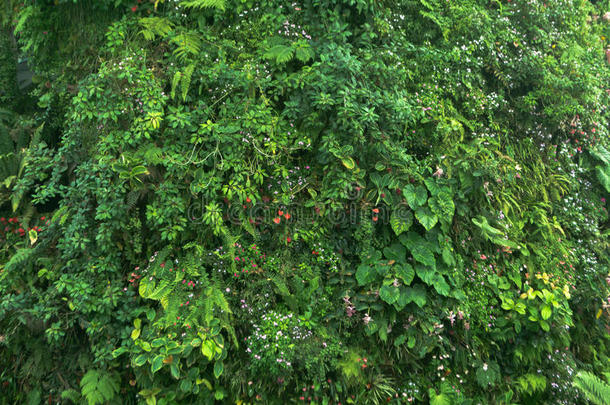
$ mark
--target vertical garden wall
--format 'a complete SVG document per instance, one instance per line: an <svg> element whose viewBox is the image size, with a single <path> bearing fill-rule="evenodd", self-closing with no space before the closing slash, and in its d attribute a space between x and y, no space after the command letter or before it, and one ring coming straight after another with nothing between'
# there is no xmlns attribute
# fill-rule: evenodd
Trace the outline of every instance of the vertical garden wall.
<svg viewBox="0 0 610 405"><path fill-rule="evenodd" d="M608 201L610 190L610 3L575 0L395 0L164 0L5 0L0 43L0 404L291 404L563 404L608 403L608 385L599 378L610 372L610 294ZM33 74L31 88L18 90L17 62L25 59Z"/></svg>

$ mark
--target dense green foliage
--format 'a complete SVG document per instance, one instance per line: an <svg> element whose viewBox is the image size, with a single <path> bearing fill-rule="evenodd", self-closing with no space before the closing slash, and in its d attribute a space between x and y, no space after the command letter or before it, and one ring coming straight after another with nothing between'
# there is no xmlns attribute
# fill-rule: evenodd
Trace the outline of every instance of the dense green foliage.
<svg viewBox="0 0 610 405"><path fill-rule="evenodd" d="M395 0L310 0L287 2L272 0L6 0L0 39L0 75L0 404L27 403L129 404L286 403L337 404L586 404L585 381L573 380L579 369L601 375L610 371L610 294L608 201L610 189L610 3L579 0ZM19 95L14 64L25 58L34 72L33 86Z"/></svg>

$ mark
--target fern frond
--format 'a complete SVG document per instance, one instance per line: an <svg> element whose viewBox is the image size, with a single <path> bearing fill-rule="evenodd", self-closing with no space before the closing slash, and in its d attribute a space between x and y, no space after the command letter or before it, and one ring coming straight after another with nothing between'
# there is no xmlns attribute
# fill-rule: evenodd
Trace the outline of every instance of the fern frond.
<svg viewBox="0 0 610 405"><path fill-rule="evenodd" d="M72 389L68 389L61 392L61 398L64 400L68 400L74 403L75 404L79 404L81 401L81 394L76 391L76 390Z"/></svg>
<svg viewBox="0 0 610 405"><path fill-rule="evenodd" d="M187 0L180 3L183 7L188 8L215 8L224 11L225 9L225 0Z"/></svg>
<svg viewBox="0 0 610 405"><path fill-rule="evenodd" d="M23 28L25 24L30 17L34 15L36 8L33 6L28 6L23 9L19 14L19 18L17 23L15 26L14 31L15 33L19 33Z"/></svg>
<svg viewBox="0 0 610 405"><path fill-rule="evenodd" d="M172 82L171 88L171 92L170 94L172 99L176 98L175 97L175 92L178 86L181 81L182 76L182 72L178 71L177 70L173 77Z"/></svg>
<svg viewBox="0 0 610 405"><path fill-rule="evenodd" d="M292 60L294 54L294 50L291 46L281 45L275 45L268 50L264 55L265 59L275 60L278 64L282 64Z"/></svg>
<svg viewBox="0 0 610 405"><path fill-rule="evenodd" d="M610 405L610 385L601 380L600 378L589 372L581 371L574 377L573 385L581 391L585 396L589 400L594 404L599 405Z"/></svg>
<svg viewBox="0 0 610 405"><path fill-rule="evenodd" d="M144 36L145 39L150 41L155 39L156 36L163 37L167 36L174 28L172 24L168 19L159 17L148 17L139 19L139 23L142 27L142 29L139 33Z"/></svg>
<svg viewBox="0 0 610 405"><path fill-rule="evenodd" d="M183 59L189 55L197 55L200 53L202 44L201 40L198 35L194 32L184 32L177 35L171 39L171 42L177 46L177 48L174 52L175 55L182 59Z"/></svg>
<svg viewBox="0 0 610 405"><path fill-rule="evenodd" d="M14 270L19 266L23 265L29 260L33 253L34 249L27 248L23 248L16 251L10 259L5 265L4 268L8 271Z"/></svg>
<svg viewBox="0 0 610 405"><path fill-rule="evenodd" d="M183 101L186 101L186 99L190 85L193 72L194 72L195 64L189 64L185 69L181 77L181 87L182 97Z"/></svg>
<svg viewBox="0 0 610 405"><path fill-rule="evenodd" d="M102 404L113 399L119 391L119 385L115 377L111 374L107 372L98 370L89 370L82 378L80 382L81 392L82 396L86 398L88 405L93 405Z"/></svg>

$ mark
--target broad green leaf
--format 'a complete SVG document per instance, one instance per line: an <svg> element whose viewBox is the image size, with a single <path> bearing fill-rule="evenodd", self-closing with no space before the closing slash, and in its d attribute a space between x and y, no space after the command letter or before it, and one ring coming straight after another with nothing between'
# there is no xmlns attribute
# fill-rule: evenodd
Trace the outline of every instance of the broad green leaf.
<svg viewBox="0 0 610 405"><path fill-rule="evenodd" d="M389 246L388 246L383 249L383 253L386 259L395 261L399 263L403 263L406 258L406 248L402 245L397 242Z"/></svg>
<svg viewBox="0 0 610 405"><path fill-rule="evenodd" d="M413 302L421 308L426 304L426 293L424 287L420 285L416 285L415 287L406 287L401 291L400 295L399 300L401 300L405 305L411 302Z"/></svg>
<svg viewBox="0 0 610 405"><path fill-rule="evenodd" d="M148 356L149 355L144 354L140 354L133 360L135 365L135 366L139 367L143 365L147 362Z"/></svg>
<svg viewBox="0 0 610 405"><path fill-rule="evenodd" d="M441 274L435 273L433 276L432 280L432 284L438 294L445 296L449 296L450 291L450 287L443 276Z"/></svg>
<svg viewBox="0 0 610 405"><path fill-rule="evenodd" d="M413 223L413 215L411 211L404 208L406 207L402 207L402 209L395 209L392 213L390 219L390 224L392 228L396 235L400 235L400 234L409 230Z"/></svg>
<svg viewBox="0 0 610 405"><path fill-rule="evenodd" d="M393 285L385 285L380 288L379 293L379 297L384 301L389 304L392 304L397 301L397 300L399 296L399 288Z"/></svg>
<svg viewBox="0 0 610 405"><path fill-rule="evenodd" d="M541 310L541 316L543 320L545 320L549 319L552 313L552 310L550 306L548 305L544 305Z"/></svg>
<svg viewBox="0 0 610 405"><path fill-rule="evenodd" d="M163 366L164 355L157 355L153 360L151 364L151 371L153 374L160 370Z"/></svg>
<svg viewBox="0 0 610 405"><path fill-rule="evenodd" d="M432 268L436 270L436 263L435 259L434 254L431 250L424 245L420 244L414 246L411 250L411 254L416 261Z"/></svg>
<svg viewBox="0 0 610 405"><path fill-rule="evenodd" d="M216 361L214 365L214 374L215 378L219 378L222 374L224 369L224 366L222 361Z"/></svg>
<svg viewBox="0 0 610 405"><path fill-rule="evenodd" d="M203 341L201 348L202 353L208 360L212 360L215 355L215 344L213 340L207 340Z"/></svg>
<svg viewBox="0 0 610 405"><path fill-rule="evenodd" d="M180 372L178 367L177 364L173 363L170 366L170 371L173 378L178 379L180 378Z"/></svg>
<svg viewBox="0 0 610 405"><path fill-rule="evenodd" d="M428 198L428 194L425 187L421 185L418 185L415 189L415 193L416 203L419 207L423 206L426 202Z"/></svg>
<svg viewBox="0 0 610 405"><path fill-rule="evenodd" d="M365 264L361 264L357 269L356 274L356 280L360 286L368 284L375 280L376 275L376 271L369 265Z"/></svg>
<svg viewBox="0 0 610 405"><path fill-rule="evenodd" d="M424 227L428 231L434 227L438 221L438 217L432 213L430 209L426 207L420 207L415 212L415 216L418 220Z"/></svg>
<svg viewBox="0 0 610 405"><path fill-rule="evenodd" d="M402 280L404 284L409 285L410 285L414 278L415 274L415 272L413 268L410 264L406 263L402 264L400 264L396 266L395 267L395 273L398 278Z"/></svg>
<svg viewBox="0 0 610 405"><path fill-rule="evenodd" d="M425 283L429 285L432 285L434 281L434 277L436 273L434 268L428 266L420 265L419 264L415 266L415 271L418 277Z"/></svg>
<svg viewBox="0 0 610 405"><path fill-rule="evenodd" d="M451 222L454 214L455 206L451 195L447 192L442 191L437 195L429 199L428 204L431 209L433 213L446 222Z"/></svg>
<svg viewBox="0 0 610 405"><path fill-rule="evenodd" d="M436 196L441 190L437 183L435 179L430 178L426 178L424 182L427 188L430 192L432 196Z"/></svg>

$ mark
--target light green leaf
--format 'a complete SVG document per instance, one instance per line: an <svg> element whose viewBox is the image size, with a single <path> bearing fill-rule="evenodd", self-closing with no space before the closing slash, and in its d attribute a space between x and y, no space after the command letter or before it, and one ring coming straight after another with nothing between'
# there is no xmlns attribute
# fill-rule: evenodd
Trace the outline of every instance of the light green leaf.
<svg viewBox="0 0 610 405"><path fill-rule="evenodd" d="M438 217L431 212L429 208L425 207L426 208L418 208L415 213L415 216L418 220L424 227L428 231L434 227L438 221Z"/></svg>
<svg viewBox="0 0 610 405"><path fill-rule="evenodd" d="M413 216L412 212L405 209L399 209L393 211L390 218L390 224L392 228L396 235L400 235L400 234L409 230L413 223Z"/></svg>

